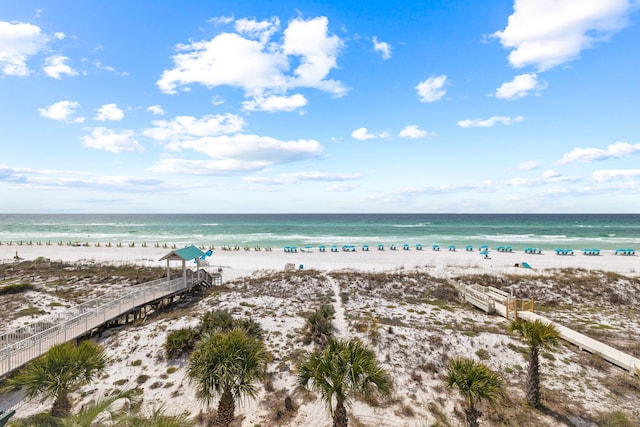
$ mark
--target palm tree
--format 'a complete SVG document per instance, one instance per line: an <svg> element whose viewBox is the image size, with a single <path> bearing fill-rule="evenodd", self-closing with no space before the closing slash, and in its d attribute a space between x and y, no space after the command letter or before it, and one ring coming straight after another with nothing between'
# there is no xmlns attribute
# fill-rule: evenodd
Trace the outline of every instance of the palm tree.
<svg viewBox="0 0 640 427"><path fill-rule="evenodd" d="M298 369L298 385L320 393L333 417L333 427L348 427L348 421L346 407L350 405L352 397L357 396L368 398L375 393L384 396L390 395L392 383L387 371L383 369L377 360L374 352L368 348L359 339L343 340L330 337L324 349L309 353ZM335 409L333 406L335 399Z"/></svg>
<svg viewBox="0 0 640 427"><path fill-rule="evenodd" d="M156 409L147 417L140 415L138 411L135 411L127 416L125 416L118 422L117 426L128 427L189 427L194 425L193 421L189 421L188 417L183 414L170 416L165 414L164 409L161 407Z"/></svg>
<svg viewBox="0 0 640 427"><path fill-rule="evenodd" d="M307 318L305 337L305 344L308 344L312 342L321 346L324 346L333 333L333 327L332 320L334 317L335 312L333 306L329 304L324 304Z"/></svg>
<svg viewBox="0 0 640 427"><path fill-rule="evenodd" d="M38 396L55 399L50 414L55 417L63 417L69 414L71 409L71 403L69 399L69 393L78 386L91 382L106 369L107 359L101 346L91 341L84 341L77 345L70 342L54 346L44 355L33 361L7 382L10 388L15 389L24 388L26 398L32 398Z"/></svg>
<svg viewBox="0 0 640 427"><path fill-rule="evenodd" d="M135 393L135 389L125 390L107 397L101 397L96 401L82 408L78 413L68 416L61 420L60 426L65 427L91 427L94 423L96 419L108 412L111 418L118 418L118 411L111 411L115 403L120 400L124 400L131 401Z"/></svg>
<svg viewBox="0 0 640 427"><path fill-rule="evenodd" d="M197 383L197 397L209 404L215 396L220 396L216 421L216 425L226 427L233 421L235 409L235 401L245 396L254 397L257 391L253 383L265 377L267 364L270 357L263 342L248 335L244 330L236 329L228 332L206 336L193 353L190 358L187 369L187 373L191 381Z"/></svg>
<svg viewBox="0 0 640 427"><path fill-rule="evenodd" d="M557 346L559 341L560 335L558 330L553 324L543 322L537 319L533 321L527 320L519 319L511 323L510 330L517 332L522 336L530 348L530 353L527 376L526 391L526 402L533 407L537 408L541 406L540 393L539 354L540 349L550 350Z"/></svg>
<svg viewBox="0 0 640 427"><path fill-rule="evenodd" d="M504 393L505 387L503 378L498 374L490 370L486 365L468 358L461 357L452 359L449 363L448 369L445 381L449 388L457 388L460 394L465 399L465 406L464 410L467 427L475 427L479 426L478 418L483 414L476 407L481 401L485 401L493 405Z"/></svg>

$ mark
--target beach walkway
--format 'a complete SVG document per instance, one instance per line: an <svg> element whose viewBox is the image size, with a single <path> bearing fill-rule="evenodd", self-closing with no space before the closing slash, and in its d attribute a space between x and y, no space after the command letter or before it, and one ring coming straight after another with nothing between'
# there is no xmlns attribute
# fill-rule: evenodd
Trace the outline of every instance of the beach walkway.
<svg viewBox="0 0 640 427"><path fill-rule="evenodd" d="M580 349L599 356L611 363L633 374L640 372L640 359L630 355L569 328L538 314L533 311L534 307L533 301L525 301L516 299L507 293L496 288L477 285L466 285L461 288L465 301L488 313L496 313L508 319L520 318L532 321L538 320L554 325L559 332L562 339L575 345Z"/></svg>
<svg viewBox="0 0 640 427"><path fill-rule="evenodd" d="M54 315L49 316L0 336L0 378L47 352L52 347L102 330L115 322L128 321L131 316L136 319L145 314L148 308L156 309L168 304L178 297L200 286L205 287L221 283L221 275L212 275L204 270L186 270L185 274L173 279L166 278L107 293L100 297Z"/></svg>

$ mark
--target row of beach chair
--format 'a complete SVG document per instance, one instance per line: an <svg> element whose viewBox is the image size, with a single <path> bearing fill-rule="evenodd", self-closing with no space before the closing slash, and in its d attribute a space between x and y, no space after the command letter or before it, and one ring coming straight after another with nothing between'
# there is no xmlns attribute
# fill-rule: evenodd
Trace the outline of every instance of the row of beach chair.
<svg viewBox="0 0 640 427"><path fill-rule="evenodd" d="M635 255L635 250L632 248L617 248L614 253L616 255ZM582 251L583 255L595 256L600 255L601 250L597 248L584 248ZM542 254L542 249L535 247L527 247L523 249L525 254L533 254L538 255ZM574 255L573 249L565 248L558 248L554 250L557 255ZM508 253L512 253L514 249L510 246L497 246L495 251ZM341 250L347 252L355 252L357 249L355 245L342 245ZM480 255L487 255L490 248L486 245L481 245L478 248ZM288 252L297 253L299 248L295 246L284 246L284 252ZM339 252L340 250L336 245L329 246L330 252ZM441 246L435 243L432 247L432 251L439 251ZM321 245L318 248L320 252L327 252L327 246ZM402 250L411 250L410 245L406 243L402 245ZM380 251L385 250L385 244L378 244L376 248ZM306 250L301 248L299 250L302 252L311 252L311 246L305 246ZM474 249L472 245L465 245L465 251L473 251ZM424 245L416 243L415 250L422 250ZM369 251L369 245L364 244L361 248L362 251ZM397 250L396 244L389 244L389 250ZM449 251L456 251L456 246L452 245L448 246Z"/></svg>

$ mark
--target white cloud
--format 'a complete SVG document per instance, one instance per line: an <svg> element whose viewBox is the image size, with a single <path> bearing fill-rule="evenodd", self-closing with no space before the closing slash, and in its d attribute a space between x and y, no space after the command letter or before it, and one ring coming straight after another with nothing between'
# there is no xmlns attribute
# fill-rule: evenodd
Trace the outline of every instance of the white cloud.
<svg viewBox="0 0 640 427"><path fill-rule="evenodd" d="M167 144L167 149L176 152L188 150L208 156L208 159L201 159L193 160L178 158L164 158L150 169L154 171L203 175L214 174L223 174L256 171L275 165L317 158L322 154L323 148L316 140L282 141L274 138L255 135L237 134L232 136L226 135L211 137L206 137Z"/></svg>
<svg viewBox="0 0 640 427"><path fill-rule="evenodd" d="M400 131L399 136L405 138L415 139L424 137L430 134L428 131L420 129L417 125L407 125Z"/></svg>
<svg viewBox="0 0 640 427"><path fill-rule="evenodd" d="M98 69L114 73L118 75L125 76L129 75L129 73L125 71L120 71L116 70L113 66L101 64L103 63L95 59L95 61L93 61L93 65Z"/></svg>
<svg viewBox="0 0 640 427"><path fill-rule="evenodd" d="M100 107L97 112L96 117L95 115L94 120L101 121L118 121L122 120L124 116L124 112L116 106L115 102L114 104L106 104Z"/></svg>
<svg viewBox="0 0 640 427"><path fill-rule="evenodd" d="M383 59L386 60L391 58L391 46L387 43L378 41L376 36L373 37L373 42L374 50L381 53Z"/></svg>
<svg viewBox="0 0 640 427"><path fill-rule="evenodd" d="M208 115L204 116L199 119L191 116L179 116L170 121L164 120L153 121L154 128L147 129L142 133L146 136L161 141L172 142L220 135L240 132L243 128L245 124L244 120L239 116L232 114L226 114L222 115Z"/></svg>
<svg viewBox="0 0 640 427"><path fill-rule="evenodd" d="M104 191L147 192L151 190L155 192L164 191L174 191L180 188L184 188L184 185L168 184L157 179L142 177L117 175L97 176L82 172L67 170L11 168L0 164L0 181L18 184L27 184L32 188L61 188L70 189L74 188Z"/></svg>
<svg viewBox="0 0 640 427"><path fill-rule="evenodd" d="M293 71L295 77L287 86L294 87L314 87L339 96L346 94L346 90L339 81L325 79L330 71L337 66L336 59L343 45L342 41L337 35L328 36L328 20L325 16L309 20L297 19L292 20L284 33L284 40L282 48L284 53L291 56L298 56L300 65Z"/></svg>
<svg viewBox="0 0 640 427"><path fill-rule="evenodd" d="M362 127L352 132L352 137L355 139L363 141L365 140L378 138L379 136L374 134L370 134L367 129L368 128Z"/></svg>
<svg viewBox="0 0 640 427"><path fill-rule="evenodd" d="M302 94L295 94L291 96L257 96L252 100L242 102L243 110L248 111L265 111L269 112L284 111L292 111L307 105L307 100Z"/></svg>
<svg viewBox="0 0 640 427"><path fill-rule="evenodd" d="M602 182L620 179L627 178L631 178L640 177L640 169L631 169L629 170L599 170L592 173L591 179L595 181Z"/></svg>
<svg viewBox="0 0 640 427"><path fill-rule="evenodd" d="M159 105L152 105L147 108L146 111L150 112L155 115L164 115L165 113L164 109Z"/></svg>
<svg viewBox="0 0 640 427"><path fill-rule="evenodd" d="M545 179L551 179L560 177L561 175L559 172L551 170L548 170L544 172L542 176Z"/></svg>
<svg viewBox="0 0 640 427"><path fill-rule="evenodd" d="M273 88L282 89L286 87L286 79L283 72L288 66L286 55L265 51L267 47L257 41L244 38L236 34L223 33L208 41L194 42L190 44L176 46L179 53L173 56L174 68L163 72L157 84L161 91L168 93L175 93L178 87L184 87L193 83L199 83L209 88L225 85L243 88L247 93L260 92L267 88Z"/></svg>
<svg viewBox="0 0 640 427"><path fill-rule="evenodd" d="M463 128L476 127L493 127L495 124L500 123L504 125L510 125L517 122L522 122L525 118L522 116L511 117L507 116L493 116L487 119L467 119L459 121L458 125Z"/></svg>
<svg viewBox="0 0 640 427"><path fill-rule="evenodd" d="M512 100L525 97L532 91L538 91L546 89L547 85L544 81L539 82L535 73L529 73L516 76L512 81L503 83L496 91L495 97L502 99Z"/></svg>
<svg viewBox="0 0 640 427"><path fill-rule="evenodd" d="M0 68L2 73L6 75L19 76L27 76L30 72L27 66L27 59L32 56L38 53L46 44L47 39L38 26L26 23L12 23L4 21L0 21Z"/></svg>
<svg viewBox="0 0 640 427"><path fill-rule="evenodd" d="M269 164L286 163L319 156L323 151L322 147L316 140L283 141L270 137L245 134L236 134L234 135L224 135L213 137L207 137L179 142L170 144L172 150L181 151L186 149L205 154L214 159L229 158L238 160L263 162Z"/></svg>
<svg viewBox="0 0 640 427"><path fill-rule="evenodd" d="M45 59L45 65L43 68L44 72L50 77L57 79L61 79L62 75L74 76L78 75L78 72L64 62L69 61L69 58L65 56L51 56Z"/></svg>
<svg viewBox="0 0 640 427"><path fill-rule="evenodd" d="M70 118L75 112L78 106L79 106L78 102L72 101L64 100L55 103L45 108L40 108L38 110L42 116L55 120L66 120Z"/></svg>
<svg viewBox="0 0 640 427"><path fill-rule="evenodd" d="M144 148L135 140L133 131L128 130L117 132L103 127L93 128L91 135L87 135L82 138L84 146L114 153L139 151L138 152L144 151Z"/></svg>
<svg viewBox="0 0 640 427"><path fill-rule="evenodd" d="M232 23L234 21L234 17L232 16L218 16L220 17L215 17L208 20L208 22L209 22L215 25L224 25Z"/></svg>
<svg viewBox="0 0 640 427"><path fill-rule="evenodd" d="M198 83L210 88L224 85L242 88L248 98L268 98L275 95L285 95L288 90L305 87L318 89L340 97L346 93L346 89L341 82L327 79L329 72L338 66L336 60L344 43L338 36L328 34L328 21L325 16L309 20L295 19L289 22L283 33L282 42L270 41L279 24L276 17L269 21L255 21L243 19L236 21L236 30L241 33L221 33L210 40L177 45L177 54L172 57L174 67L163 72L156 85L165 93L174 93L179 89L188 90L188 85ZM289 70L292 63L299 64L295 69Z"/></svg>
<svg viewBox="0 0 640 427"><path fill-rule="evenodd" d="M531 160L530 161L526 161L519 164L514 168L517 170L524 171L528 171L536 169L540 167L540 166L539 162Z"/></svg>
<svg viewBox="0 0 640 427"><path fill-rule="evenodd" d="M279 185L284 184L295 184L300 182L313 181L324 181L328 182L341 181L349 181L361 179L363 175L361 174L342 174L319 172L297 172L293 173L284 173L274 177L247 177L243 178L243 181L255 184L275 184Z"/></svg>
<svg viewBox="0 0 640 427"><path fill-rule="evenodd" d="M446 93L444 87L447 81L447 75L439 75L441 76L431 77L420 83L415 87L420 98L420 102L434 102L442 98Z"/></svg>
<svg viewBox="0 0 640 427"><path fill-rule="evenodd" d="M238 19L235 23L235 28L238 33L246 35L251 38L259 40L263 45L279 30L280 20L276 17L272 17L271 20L260 21L245 19Z"/></svg>
<svg viewBox="0 0 640 427"><path fill-rule="evenodd" d="M495 32L493 36L498 38L504 47L510 49L509 62L514 67L519 68L529 65L535 65L541 72L577 58L582 50L592 47L599 42L605 41L628 24L627 15L631 10L635 0L515 0L513 14L509 17L507 26L504 30Z"/></svg>
<svg viewBox="0 0 640 427"><path fill-rule="evenodd" d="M595 148L576 148L569 152L564 154L563 158L556 162L559 165L564 165L575 162L588 162L619 158L625 157L640 152L640 144L631 144L624 142L616 142L616 143L608 146L606 150Z"/></svg>

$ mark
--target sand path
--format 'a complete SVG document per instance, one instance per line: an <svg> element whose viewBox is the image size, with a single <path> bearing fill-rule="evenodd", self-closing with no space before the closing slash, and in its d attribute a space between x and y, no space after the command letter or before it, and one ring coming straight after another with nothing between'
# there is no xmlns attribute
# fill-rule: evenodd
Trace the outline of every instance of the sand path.
<svg viewBox="0 0 640 427"><path fill-rule="evenodd" d="M334 310L335 311L333 320L335 335L340 338L347 338L347 323L345 317L345 311L344 307L340 293L340 289L339 285L337 281L331 278L331 285L333 292L335 296L333 304Z"/></svg>

